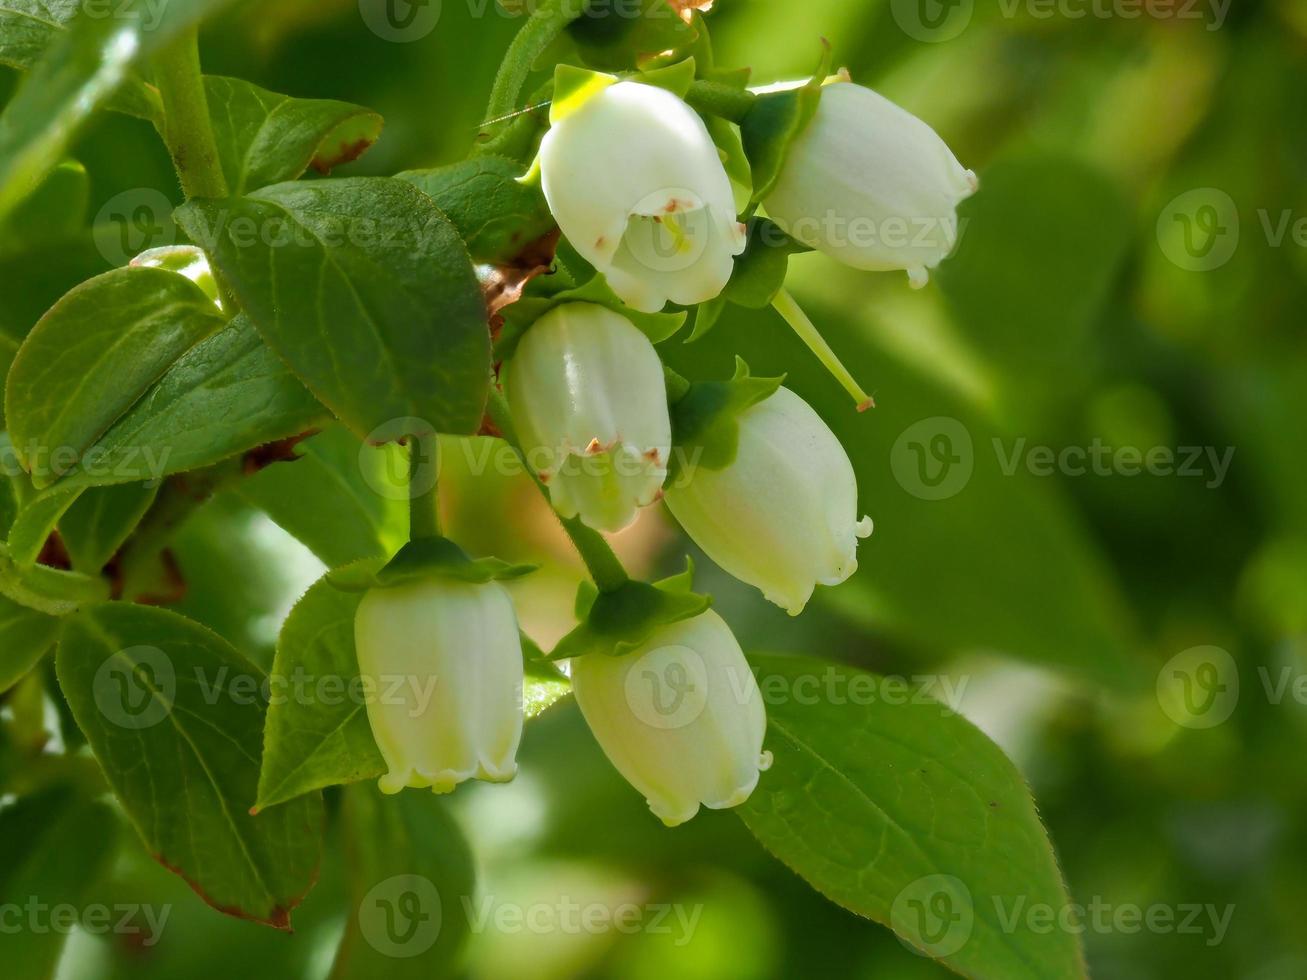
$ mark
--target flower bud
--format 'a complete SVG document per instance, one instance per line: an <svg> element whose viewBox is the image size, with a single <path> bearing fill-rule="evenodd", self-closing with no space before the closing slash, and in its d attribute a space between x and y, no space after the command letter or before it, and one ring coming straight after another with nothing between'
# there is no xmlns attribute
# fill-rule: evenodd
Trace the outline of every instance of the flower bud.
<svg viewBox="0 0 1307 980"><path fill-rule="evenodd" d="M924 286L932 270L952 251L958 239L957 205L977 190L976 174L962 167L945 143L927 124L870 89L846 81L825 86L813 121L794 143L778 182L763 203L769 215L794 238L855 268L873 271L906 270L914 287Z"/></svg>
<svg viewBox="0 0 1307 980"><path fill-rule="evenodd" d="M763 750L767 717L758 685L731 630L716 613L709 611L689 620L664 626L633 652L619 656L595 653L571 661L572 686L583 715L611 763L647 799L652 812L670 827L689 821L702 805L719 810L739 805L750 796L771 759Z"/></svg>
<svg viewBox="0 0 1307 980"><path fill-rule="evenodd" d="M852 465L844 449L817 413L793 392L781 387L774 394L739 414L739 449L733 463L718 471L701 465L691 468L665 492L669 509L696 544L716 563L733 576L762 590L766 598L795 615L802 612L817 585L838 585L857 571L857 540L871 535L871 518L857 519L857 485Z"/></svg>
<svg viewBox="0 0 1307 980"><path fill-rule="evenodd" d="M617 532L633 522L639 508L656 501L665 480L672 439L663 366L650 340L626 318L600 305L570 302L549 312L526 331L507 368L505 383L511 412L528 462L548 488L555 508L565 517L579 516L588 525L602 531Z"/></svg>
<svg viewBox="0 0 1307 980"><path fill-rule="evenodd" d="M734 258L746 248L745 228L738 222L731 185L717 150L702 119L675 94L653 86L622 81L607 87L555 122L543 140L539 156L543 190L559 226L575 249L605 276L612 290L629 306L643 312L660 312L669 300L689 307L720 295L732 275Z"/></svg>
<svg viewBox="0 0 1307 980"><path fill-rule="evenodd" d="M512 602L506 590L496 582L472 583L445 577L432 576L392 587L374 589L365 596L355 617L356 643L360 675L368 693L367 711L373 734L389 770L380 780L380 790L391 795L406 787L429 788L444 794L471 777L503 783L516 774L516 753L523 730L523 658L519 629Z"/></svg>

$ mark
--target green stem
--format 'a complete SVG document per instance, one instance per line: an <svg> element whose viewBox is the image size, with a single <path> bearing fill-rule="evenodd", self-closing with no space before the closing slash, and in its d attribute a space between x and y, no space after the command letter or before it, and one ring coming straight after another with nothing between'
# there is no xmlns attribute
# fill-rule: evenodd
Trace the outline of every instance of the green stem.
<svg viewBox="0 0 1307 980"><path fill-rule="evenodd" d="M437 502L439 467L439 447L438 436L434 433L410 436L410 541L441 537Z"/></svg>
<svg viewBox="0 0 1307 980"><path fill-rule="evenodd" d="M226 198L229 193L211 123L200 67L197 28L191 28L164 50L156 59L156 78L162 101L164 117L162 131L187 198Z"/></svg>
<svg viewBox="0 0 1307 980"><path fill-rule="evenodd" d="M719 116L737 124L741 122L754 106L758 97L751 92L718 82L702 80L696 80L691 86L686 96L686 102L700 113Z"/></svg>
<svg viewBox="0 0 1307 980"><path fill-rule="evenodd" d="M485 115L485 125L500 121L516 112L522 88L532 72L537 61L569 23L583 13L586 0L541 0L526 23L515 37L499 69Z"/></svg>
<svg viewBox="0 0 1307 980"><path fill-rule="evenodd" d="M874 401L857 382L812 322L789 293L783 288L773 300L773 306L828 370L854 399L860 412L874 407Z"/></svg>
<svg viewBox="0 0 1307 980"><path fill-rule="evenodd" d="M621 562L601 534L586 525L578 518L559 518L560 522L586 566L589 573L597 588L602 592L613 592L627 583L629 578ZM501 392L492 388L487 412L501 435L521 460L542 494L549 500L549 490L529 466L516 434L506 400Z"/></svg>

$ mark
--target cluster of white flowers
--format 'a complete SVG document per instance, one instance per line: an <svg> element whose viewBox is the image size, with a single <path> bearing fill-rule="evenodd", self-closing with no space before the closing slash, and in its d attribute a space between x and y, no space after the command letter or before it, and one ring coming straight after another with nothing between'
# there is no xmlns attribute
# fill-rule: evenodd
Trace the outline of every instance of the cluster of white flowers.
<svg viewBox="0 0 1307 980"><path fill-rule="evenodd" d="M733 461L720 468L693 465L666 487L674 433L663 365L649 337L618 309L580 302L558 305L527 329L502 372L503 385L519 437L531 458L549 461L538 473L559 513L603 532L619 532L659 498L710 559L796 616L819 585L839 585L855 572L858 542L871 533L871 519L860 516L854 468L834 434L808 404L785 387L738 413L739 445ZM650 313L708 302L723 293L747 241L730 180L704 120L676 94L651 85L602 78L556 112L537 159L543 192L563 235L631 311ZM576 657L569 668L578 705L609 758L669 826L690 819L701 807L738 806L753 790L770 759L763 750L766 721L761 695L738 643L719 615L706 613L661 627L630 653ZM919 285L957 242L957 206L977 185L931 128L875 93L842 79L824 86L815 118L793 143L779 178L762 203L767 215L800 242L861 270L903 270ZM382 789L422 786L445 792L464 779L511 779L521 730L522 649L512 605L500 585L433 581L369 594L356 620L360 665L365 676L408 670L441 675L445 692L418 718L401 706L370 706L373 728L389 769ZM904 243L856 242L827 232L840 221L927 222L931 230ZM571 456L595 465L568 467Z"/></svg>

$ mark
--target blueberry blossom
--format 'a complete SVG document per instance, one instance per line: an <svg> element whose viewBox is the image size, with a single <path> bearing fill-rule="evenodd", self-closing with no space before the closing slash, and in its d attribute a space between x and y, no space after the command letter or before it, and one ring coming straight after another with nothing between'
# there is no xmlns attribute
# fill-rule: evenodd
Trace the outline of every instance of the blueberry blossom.
<svg viewBox="0 0 1307 980"><path fill-rule="evenodd" d="M977 190L977 175L963 167L932 127L870 89L843 80L824 87L814 119L793 143L778 182L763 202L769 216L795 239L850 266L869 271L906 270L914 287L926 284L930 272L953 250L958 238L957 205Z"/></svg>
<svg viewBox="0 0 1307 980"><path fill-rule="evenodd" d="M406 787L429 788L440 794L452 791L458 783L474 778L495 782L511 781L516 772L516 754L522 734L524 669L520 635L513 604L506 590L496 582L473 583L440 576L429 576L400 585L374 589L364 597L356 615L355 630L360 676L368 693L367 712L375 740L389 769L379 782L382 792L394 794Z"/></svg>
<svg viewBox="0 0 1307 980"><path fill-rule="evenodd" d="M731 184L717 150L702 119L674 93L649 85L596 76L584 92L555 105L553 125L543 140L538 159L544 193L559 226L575 249L605 276L611 288L629 307L644 312L660 312L669 301L690 307L720 295L732 274L734 258L746 248L745 227L738 222Z"/></svg>
<svg viewBox="0 0 1307 980"><path fill-rule="evenodd" d="M504 387L527 460L548 488L553 505L565 517L578 517L595 529L613 532L632 524L639 509L657 500L667 475L671 443L671 427L662 364L649 338L625 317L600 305L569 302L550 311L526 331L507 367Z"/></svg>
<svg viewBox="0 0 1307 980"><path fill-rule="evenodd" d="M571 675L575 697L588 724L612 764L646 798L653 813L670 827L694 818L701 806L722 809L740 805L750 796L771 759L763 750L767 718L760 690L735 637L720 616L710 610L688 620L664 626L633 651L620 656L595 653L572 660Z"/></svg>
<svg viewBox="0 0 1307 980"><path fill-rule="evenodd" d="M788 389L779 388L774 394L739 414L739 447L734 461L720 470L702 466L690 468L666 488L667 507L690 536L709 557L731 575L762 590L767 599L798 616L818 585L839 585L856 572L858 540L872 534L871 518L858 519L857 485L851 462L835 435L809 405Z"/></svg>

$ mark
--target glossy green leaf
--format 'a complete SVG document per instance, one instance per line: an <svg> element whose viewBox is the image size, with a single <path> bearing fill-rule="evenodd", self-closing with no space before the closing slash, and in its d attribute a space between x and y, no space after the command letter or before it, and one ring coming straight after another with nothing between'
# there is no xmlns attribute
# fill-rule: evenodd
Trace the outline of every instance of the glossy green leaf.
<svg viewBox="0 0 1307 980"><path fill-rule="evenodd" d="M243 314L181 356L109 430L102 435L84 457L83 464L66 476L55 489L139 482L156 483L169 475L201 468L266 444L291 437L325 424L329 415L264 342Z"/></svg>
<svg viewBox="0 0 1307 980"><path fill-rule="evenodd" d="M106 273L74 289L50 310L29 335L14 360L5 394L8 429L38 488L44 488L71 470L86 451L180 358L226 322L201 289L185 277L159 269L127 268Z"/></svg>
<svg viewBox="0 0 1307 980"><path fill-rule="evenodd" d="M215 634L189 620L163 610L120 604L93 605L66 622L56 661L60 685L105 774L150 852L164 865L184 877L207 902L229 914L289 929L291 912L313 883L319 858L323 819L320 799L311 796L257 817L248 813L256 795L265 709L264 674Z"/></svg>
<svg viewBox="0 0 1307 980"><path fill-rule="evenodd" d="M24 71L32 69L52 46L66 34L74 17L86 6L85 0L3 0L0 4L0 64ZM133 71L109 100L109 107L148 119L158 118L161 113L158 93Z"/></svg>
<svg viewBox="0 0 1307 980"><path fill-rule="evenodd" d="M344 806L350 898L346 927L329 980L370 980L381 975L393 980L440 980L461 975L461 954L472 931L469 914L476 884L475 860L461 830L443 801L431 793L408 792L385 797L372 785L356 785L346 790Z"/></svg>
<svg viewBox="0 0 1307 980"><path fill-rule="evenodd" d="M177 0L161 5L148 0L122 0L108 17L84 15L72 18L35 63L22 86L0 114L0 219L34 188L61 157L83 123L130 79L132 64L151 55L226 0ZM147 117L153 113L149 91L137 86L135 96L129 95L126 104ZM31 19L25 16L24 41L13 50L28 52L33 39ZM24 9L30 9L26 0L19 0Z"/></svg>
<svg viewBox="0 0 1307 980"><path fill-rule="evenodd" d="M538 184L519 181L524 169L516 162L502 157L482 156L444 167L400 173L397 177L413 184L433 199L462 235L474 260L490 264L509 263L520 255L524 248L553 231L555 223Z"/></svg>
<svg viewBox="0 0 1307 980"><path fill-rule="evenodd" d="M84 491L59 520L58 529L75 571L91 574L99 572L118 551L151 507L158 493L158 484L131 483L91 489Z"/></svg>
<svg viewBox="0 0 1307 980"><path fill-rule="evenodd" d="M342 426L333 426L296 447L297 460L275 464L239 484L236 491L243 499L267 513L275 522L307 546L330 568L395 551L405 541L408 532L407 457L398 446L367 447Z"/></svg>
<svg viewBox="0 0 1307 980"><path fill-rule="evenodd" d="M1022 775L994 744L962 717L925 698L875 697L884 679L817 659L765 656L753 659L768 708L767 747L775 761L739 814L765 847L834 902L892 928L907 942L967 977L1012 980L1078 980L1087 976L1077 936L1066 929L1036 929L1019 911L1035 904L1061 911L1070 903L1053 852ZM805 686L841 694L824 699L803 696Z"/></svg>
<svg viewBox="0 0 1307 980"><path fill-rule="evenodd" d="M33 610L0 596L0 693L6 691L28 674L53 646L58 634L59 620Z"/></svg>
<svg viewBox="0 0 1307 980"><path fill-rule="evenodd" d="M183 229L209 253L265 338L327 406L358 435L376 443L398 439L418 427L455 434L469 434L480 426L489 385L490 357L486 309L466 247L432 201L409 183L391 178L355 178L277 185L237 199L190 202L175 213Z"/></svg>
<svg viewBox="0 0 1307 980"><path fill-rule="evenodd" d="M77 500L79 491L60 488L28 497L22 501L8 534L7 542L10 556L17 564L28 565L35 561L63 515Z"/></svg>
<svg viewBox="0 0 1307 980"><path fill-rule="evenodd" d="M379 778L387 769L373 738L364 702L357 688L358 671L353 624L363 593L341 591L324 577L298 602L283 627L271 673L274 683L294 693L295 678L302 678L301 689L307 688L307 696L291 696L276 700L269 710L264 741L264 758L256 804L261 811L326 786ZM365 566L375 572L384 562L379 559ZM328 684L335 693L329 696L315 694L327 690ZM352 697L349 684L357 684Z"/></svg>
<svg viewBox="0 0 1307 980"><path fill-rule="evenodd" d="M294 180L311 167L324 173L363 154L378 138L384 125L380 115L360 106L331 100L299 99L271 92L239 79L206 75L205 90L222 166L231 193L238 196L267 185Z"/></svg>

